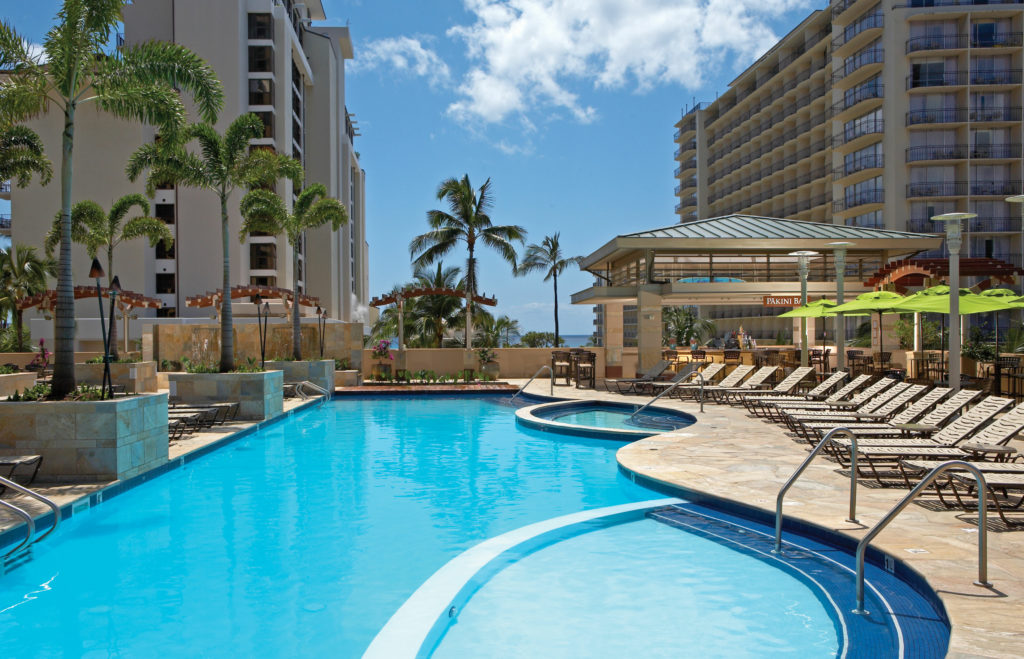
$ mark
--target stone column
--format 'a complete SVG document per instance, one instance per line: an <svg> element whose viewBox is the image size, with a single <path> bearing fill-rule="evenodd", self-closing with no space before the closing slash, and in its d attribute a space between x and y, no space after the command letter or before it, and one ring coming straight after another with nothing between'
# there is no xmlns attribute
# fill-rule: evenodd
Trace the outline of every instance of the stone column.
<svg viewBox="0 0 1024 659"><path fill-rule="evenodd" d="M660 293L660 286L643 286L638 293L638 368L642 370L654 365L661 359L662 341L662 299Z"/></svg>
<svg viewBox="0 0 1024 659"><path fill-rule="evenodd" d="M612 378L623 377L623 366L622 362L623 342L623 304L611 303L605 303L603 311L603 340L606 358L605 365L605 377Z"/></svg>

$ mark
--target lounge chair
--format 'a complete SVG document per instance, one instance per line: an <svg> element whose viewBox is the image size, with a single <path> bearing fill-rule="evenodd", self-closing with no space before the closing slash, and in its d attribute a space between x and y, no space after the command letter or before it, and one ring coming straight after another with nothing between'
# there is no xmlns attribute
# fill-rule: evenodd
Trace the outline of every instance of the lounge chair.
<svg viewBox="0 0 1024 659"><path fill-rule="evenodd" d="M636 385L655 381L672 363L666 360L661 360L641 373L641 377L633 378L607 379L604 382L606 389L610 392L624 394L633 393L637 393ZM617 388L614 392L612 389L612 384Z"/></svg>
<svg viewBox="0 0 1024 659"><path fill-rule="evenodd" d="M779 402L783 403L796 401L815 400L825 398L832 389L840 384L848 375L845 371L837 371L807 392L794 394L779 394L772 392L766 393L750 394L744 397L744 403L751 412L758 416L766 416L765 405Z"/></svg>
<svg viewBox="0 0 1024 659"><path fill-rule="evenodd" d="M32 474L25 484L31 484L35 479L41 466L43 459L41 455L6 455L0 457L0 467L10 467L9 471L5 477L9 480L14 480L15 472L21 467L33 468ZM0 494L3 494L6 488L0 485Z"/></svg>
<svg viewBox="0 0 1024 659"><path fill-rule="evenodd" d="M1024 496L1019 497L1015 502L1009 499L1009 492L1019 492L1024 491L1024 473L1004 471L983 471L988 491L988 499L992 504L1000 518L1008 527L1021 526L1023 522L1008 519L1005 513L1009 510L1019 510L1024 502ZM977 496L975 489L977 484L973 474L951 471L949 475L948 483L951 491L960 507L966 511L975 509L977 505L969 506L961 494ZM935 488L941 500L949 505L942 496L941 488ZM1014 464L1023 467L1020 463L1001 463L1007 466ZM1002 501L997 491L1001 491L1004 497ZM962 494L958 485L965 489Z"/></svg>
<svg viewBox="0 0 1024 659"><path fill-rule="evenodd" d="M921 401L916 402L909 408L895 417L885 424L879 424L872 427L862 427L858 434L858 445L873 445L886 446L923 444L923 440L939 430L982 393L977 390L962 390L930 409L919 421L914 421ZM844 438L835 438L833 442L847 447L851 442Z"/></svg>
<svg viewBox="0 0 1024 659"><path fill-rule="evenodd" d="M695 364L687 364L669 380L665 381L656 381L645 383L638 385L647 393L653 395L657 395L668 388L675 386L685 381L693 376L699 369L699 365Z"/></svg>
<svg viewBox="0 0 1024 659"><path fill-rule="evenodd" d="M764 382L779 368L776 366L764 366L748 380L738 387L728 390L716 389L716 400L727 403L743 403L744 396L753 395L758 395L766 393L758 388L769 385ZM797 367L777 385L768 390L774 393L782 394L792 391L803 380L814 371L813 367Z"/></svg>
<svg viewBox="0 0 1024 659"><path fill-rule="evenodd" d="M855 409L862 412L871 412L877 407L890 400L892 396L882 393L888 388L895 384L896 380L888 378L882 378L847 400L833 401L810 401L792 406L780 407L777 412L781 420L795 432L799 432L798 423L795 417L812 417L816 414L822 416L828 416L840 409L850 410Z"/></svg>
<svg viewBox="0 0 1024 659"><path fill-rule="evenodd" d="M767 399L762 399L762 411L767 418L780 422L784 420L780 410L787 408L799 407L807 403L838 403L843 401L867 384L873 378L868 375L859 375L837 391L822 400L815 400L794 396L783 397L782 401L774 402ZM821 407L819 404L813 407Z"/></svg>
<svg viewBox="0 0 1024 659"><path fill-rule="evenodd" d="M875 421L868 421L858 418L837 423L831 420L825 421L805 421L802 425L822 437L829 430L840 425L858 434L858 436L868 434L877 429L893 429L892 423L911 423L934 406L951 391L949 387L936 387L929 390L912 403L907 404L928 387L924 385L912 385L887 403L878 408L870 415Z"/></svg>
<svg viewBox="0 0 1024 659"><path fill-rule="evenodd" d="M724 377L718 385L705 385L701 388L700 383L691 384L683 387L679 387L675 390L680 398L688 395L695 398L702 388L706 395L709 390L715 387L723 387L730 388L738 385L756 368L752 365L739 365Z"/></svg>
<svg viewBox="0 0 1024 659"><path fill-rule="evenodd" d="M691 381L677 386L669 395L669 397L682 398L686 390L695 389L699 389L702 383L694 376L696 372L700 373L703 379L704 386L708 386L717 378L720 373L724 372L726 365L722 363L709 363L702 369L699 368L702 365L698 362L696 365L699 371L691 373Z"/></svg>
<svg viewBox="0 0 1024 659"><path fill-rule="evenodd" d="M746 390L734 392L737 400L746 404L746 397L759 398L768 395L784 395L791 392L809 375L814 371L813 367L798 367L776 385L767 392Z"/></svg>
<svg viewBox="0 0 1024 659"><path fill-rule="evenodd" d="M817 426L832 424L832 427L872 419L882 423L919 395L926 389L926 385L915 385L905 382L897 382L855 409L805 410L796 414L790 414L788 418L799 433L809 441L813 440L818 433L811 431L811 425Z"/></svg>

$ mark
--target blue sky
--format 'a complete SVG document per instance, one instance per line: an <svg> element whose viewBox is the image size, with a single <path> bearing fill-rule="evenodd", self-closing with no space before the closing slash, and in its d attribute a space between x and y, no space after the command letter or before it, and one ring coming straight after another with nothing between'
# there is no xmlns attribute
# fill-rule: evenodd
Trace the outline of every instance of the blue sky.
<svg viewBox="0 0 1024 659"><path fill-rule="evenodd" d="M348 64L347 103L360 125L356 145L367 173L367 213L371 294L379 294L410 278L408 243L427 228L425 211L440 207L434 193L442 179L468 174L476 187L491 177L495 202L493 222L525 226L529 244L559 230L566 255L586 255L616 235L674 223L673 132L682 107L693 100L709 100L778 38L824 2L792 0L324 0L329 25L350 25L356 59ZM552 287L537 275L513 279L508 266L486 252L481 259L480 290L498 296L497 312L518 319L525 330L552 331ZM31 41L41 40L60 4L52 0L33 2L0 0L1 14ZM576 271L559 280L561 331L566 334L590 334L593 317L589 307L571 307L569 293L588 287L592 278ZM447 260L458 266L465 252L456 252Z"/></svg>

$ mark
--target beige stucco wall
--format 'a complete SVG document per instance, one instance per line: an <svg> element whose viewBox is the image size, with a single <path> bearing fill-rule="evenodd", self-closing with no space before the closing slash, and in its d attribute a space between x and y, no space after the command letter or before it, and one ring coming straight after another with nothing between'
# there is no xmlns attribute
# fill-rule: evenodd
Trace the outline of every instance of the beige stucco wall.
<svg viewBox="0 0 1024 659"><path fill-rule="evenodd" d="M460 349L406 349L405 354L405 368L411 371L426 370L441 374L451 375L467 367L479 371L479 365L474 351L466 363L465 351ZM500 378L529 378L543 365L550 365L552 348L499 348L494 350L500 367ZM596 354L597 377L604 377L605 361L605 352L603 348L586 348ZM372 366L376 361L369 350L363 350L362 372L365 379L370 377ZM392 353L400 363L398 350L393 350ZM542 379L548 377L546 372L538 377Z"/></svg>
<svg viewBox="0 0 1024 659"><path fill-rule="evenodd" d="M113 384L124 386L127 393L157 392L157 364L153 360L133 363L110 363L110 370ZM75 378L78 383L98 386L102 384L104 369L103 363L75 363Z"/></svg>

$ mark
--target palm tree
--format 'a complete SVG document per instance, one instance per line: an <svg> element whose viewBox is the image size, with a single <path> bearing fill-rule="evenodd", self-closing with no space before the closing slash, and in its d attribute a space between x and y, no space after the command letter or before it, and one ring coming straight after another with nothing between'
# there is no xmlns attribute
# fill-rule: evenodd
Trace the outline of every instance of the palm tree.
<svg viewBox="0 0 1024 659"><path fill-rule="evenodd" d="M75 331L71 242L73 155L77 109L85 103L95 103L99 109L124 119L165 127L181 125L186 111L178 90L190 93L201 117L213 122L223 103L223 90L211 67L193 52L177 44L155 41L108 51L107 44L121 17L121 10L128 0L64 0L55 24L45 37L42 54L31 53L28 40L18 34L10 23L0 20L0 67L9 73L0 86L0 125L16 124L44 114L54 106L63 113L61 168L61 235L55 318L55 358L51 397L60 399L74 389L74 337Z"/></svg>
<svg viewBox="0 0 1024 659"><path fill-rule="evenodd" d="M126 171L130 180L134 181L148 169L147 190L151 194L159 183L170 183L214 192L220 201L220 210L223 268L221 308L220 312L221 338L220 373L234 370L231 297L228 200L237 188L270 187L278 177L287 177L300 186L302 179L302 167L297 161L264 148L249 149L249 141L263 136L263 123L255 114L247 113L236 118L221 136L210 123L192 124L180 131L170 133L159 140L142 146L130 158ZM187 147L194 139L199 145L198 153L189 151Z"/></svg>
<svg viewBox="0 0 1024 659"><path fill-rule="evenodd" d="M493 204L490 194L491 181L489 177L477 192L473 189L467 173L461 180L450 178L442 182L437 191L437 200L447 200L450 212L435 210L428 211L427 217L431 230L414 238L409 248L415 266L427 266L439 260L460 243L465 243L468 254L465 270L466 285L465 326L465 346L468 350L472 346L472 298L477 292L478 273L475 252L477 241L497 251L515 269L517 256L513 242L523 242L527 231L518 225L492 225L489 213Z"/></svg>
<svg viewBox="0 0 1024 659"><path fill-rule="evenodd" d="M421 336L421 345L439 348L442 347L445 330L455 325L461 306L460 298L448 295L426 295L416 299L414 307L414 316L417 329ZM460 275L460 269L454 266L444 267L442 262L438 262L434 271L422 266L415 267L414 276L414 284L418 287L434 288L461 289L463 285Z"/></svg>
<svg viewBox="0 0 1024 659"><path fill-rule="evenodd" d="M23 310L18 307L24 299L47 290L47 276L56 276L56 265L51 259L38 257L36 248L19 244L6 249L0 249L0 309L6 314L8 310L13 314L15 326L16 346L17 351L23 352L27 349L23 340Z"/></svg>
<svg viewBox="0 0 1024 659"><path fill-rule="evenodd" d="M7 126L0 129L0 181L16 180L18 187L27 187L33 174L38 174L42 185L48 185L52 177L52 167L44 152L41 140L35 132L24 126Z"/></svg>
<svg viewBox="0 0 1024 659"><path fill-rule="evenodd" d="M72 241L85 246L90 257L95 258L101 248L106 250L106 271L109 287L114 274L114 250L120 243L143 237L148 238L151 247L155 247L162 241L169 248L174 242L173 236L166 224L161 220L148 216L150 205L146 197L137 193L124 196L114 202L108 214L96 202L89 200L79 202L72 207ZM51 256L54 249L60 242L61 218L58 214L44 244L47 256ZM117 324L112 322L109 332L112 359L118 359L117 340ZM137 207L141 214L121 224L133 207Z"/></svg>
<svg viewBox="0 0 1024 659"><path fill-rule="evenodd" d="M677 345L684 346L688 344L691 337L697 339L698 343L702 344L716 333L716 326L712 321L701 318L691 309L684 306L666 307L662 313L664 329L664 334L666 338L674 339Z"/></svg>
<svg viewBox="0 0 1024 659"><path fill-rule="evenodd" d="M349 220L346 209L337 199L329 198L326 186L320 183L314 183L303 189L294 203L290 214L282 199L276 193L263 189L252 190L241 199L240 208L244 220L240 235L242 241L252 233L261 232L273 235L285 234L292 249L293 281L292 304L293 355L296 360L301 360L300 312L298 282L300 277L299 266L299 253L307 229L313 229L329 223L335 232ZM305 281L309 281L310 273L307 266ZM294 166L302 167L296 162Z"/></svg>
<svg viewBox="0 0 1024 659"><path fill-rule="evenodd" d="M503 343L504 347L509 347L513 346L512 339L513 335L518 338L521 332L521 329L518 321L513 319L506 315L503 315L494 320L494 327L499 336L503 338Z"/></svg>
<svg viewBox="0 0 1024 659"><path fill-rule="evenodd" d="M536 271L544 271L544 281L553 280L554 290L554 326L555 346L560 345L559 336L558 301L557 278L571 265L578 265L582 260L583 256L567 257L563 256L559 240L561 233L557 232L550 236L546 236L540 245L532 244L528 246L523 260L515 274L519 276Z"/></svg>
<svg viewBox="0 0 1024 659"><path fill-rule="evenodd" d="M382 311L378 319L370 329L370 339L374 341L384 340L388 341L400 335L398 330L400 319L404 326L403 334L407 337L413 336L415 331L417 318L415 313L407 309L400 315L398 304L392 304ZM397 296L410 285L395 285L387 295Z"/></svg>

